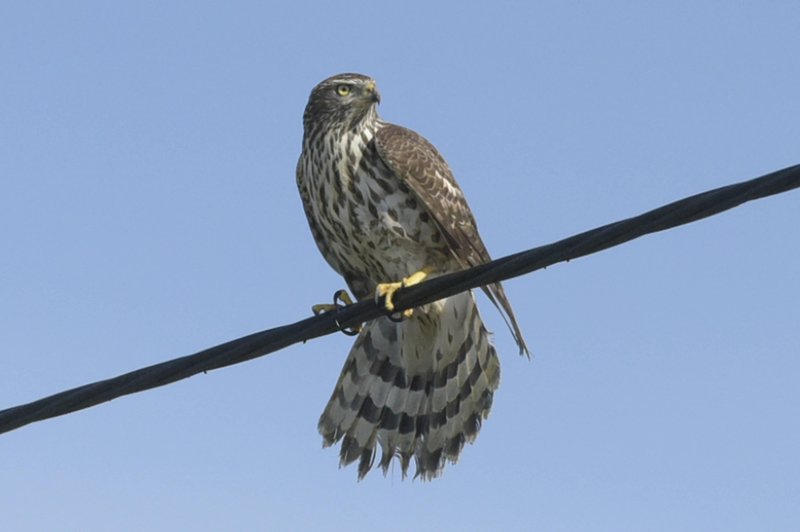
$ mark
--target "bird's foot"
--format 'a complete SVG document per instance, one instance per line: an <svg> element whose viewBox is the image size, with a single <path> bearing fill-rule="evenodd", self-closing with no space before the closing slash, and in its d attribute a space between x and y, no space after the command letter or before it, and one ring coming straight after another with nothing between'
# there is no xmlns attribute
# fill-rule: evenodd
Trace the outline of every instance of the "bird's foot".
<svg viewBox="0 0 800 532"><path fill-rule="evenodd" d="M399 289L409 287L418 284L427 278L429 274L433 271L432 268L426 267L419 271L397 282L383 283L378 284L375 291L375 301L378 302L382 297L384 306L389 312L393 313L395 306L393 301L394 295ZM410 318L413 314L413 308L402 311L399 321L405 318ZM391 313L390 319L393 315Z"/></svg>
<svg viewBox="0 0 800 532"><path fill-rule="evenodd" d="M336 291L333 297L333 303L327 304L316 304L312 306L312 312L316 315L318 315L329 312L335 312L354 303L350 296L346 290L341 289ZM341 330L345 335L354 336L360 333L362 326L358 324L357 326L346 328L341 328Z"/></svg>
<svg viewBox="0 0 800 532"><path fill-rule="evenodd" d="M327 312L335 311L345 306L352 305L353 301L347 291L342 289L336 291L333 297L333 303L328 303L316 304L312 306L312 311L316 316Z"/></svg>

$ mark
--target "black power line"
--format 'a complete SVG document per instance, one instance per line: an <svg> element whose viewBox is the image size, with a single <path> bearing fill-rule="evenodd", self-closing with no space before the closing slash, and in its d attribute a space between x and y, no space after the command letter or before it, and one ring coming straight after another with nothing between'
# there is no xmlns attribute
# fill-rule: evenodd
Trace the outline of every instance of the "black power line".
<svg viewBox="0 0 800 532"><path fill-rule="evenodd" d="M421 305L470 289L522 275L561 262L588 255L651 233L689 223L727 210L749 201L785 192L800 187L800 164L758 178L698 194L669 204L635 217L603 226L553 243L501 258L480 266L436 278L398 292L394 300L397 311ZM28 424L90 407L120 397L171 383L199 373L247 361L273 352L293 344L355 326L384 314L385 310L373 301L362 301L333 313L311 317L295 323L252 334L193 354L144 368L109 379L78 387L29 403L0 411L0 433L7 432Z"/></svg>

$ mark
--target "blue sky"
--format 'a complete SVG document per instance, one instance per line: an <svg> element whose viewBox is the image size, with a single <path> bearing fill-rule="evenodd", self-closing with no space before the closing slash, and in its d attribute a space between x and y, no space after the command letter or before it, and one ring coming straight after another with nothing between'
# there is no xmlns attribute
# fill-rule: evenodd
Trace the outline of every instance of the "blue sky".
<svg viewBox="0 0 800 532"><path fill-rule="evenodd" d="M195 351L245 334L298 320L344 284L321 259L310 237L293 182L304 104L313 84L334 73L356 70L376 77L383 96L381 116L421 132L442 150L470 200L484 239L495 257L533 247L708 189L753 177L800 162L800 71L797 67L799 5L795 2L605 2L351 3L5 2L0 6L0 340L0 409ZM502 385L478 441L435 483L402 482L396 466L386 478L376 471L358 484L354 468L339 470L336 450L323 450L315 425L353 340L341 334L0 436L0 530L314 530L634 530L793 530L800 518L800 326L800 195L796 192L752 203L724 214L506 283L535 358L520 358L499 316L481 299L503 363Z"/></svg>

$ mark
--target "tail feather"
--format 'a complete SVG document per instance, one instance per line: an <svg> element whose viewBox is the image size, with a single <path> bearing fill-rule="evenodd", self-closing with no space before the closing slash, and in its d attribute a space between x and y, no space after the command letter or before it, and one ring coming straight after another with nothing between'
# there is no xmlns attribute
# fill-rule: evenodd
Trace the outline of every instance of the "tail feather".
<svg viewBox="0 0 800 532"><path fill-rule="evenodd" d="M476 325L481 331L477 345L464 344L465 351L470 357L464 356L464 362L447 366L446 373L446 381L439 395L440 400L438 404L436 392L432 397L431 420L428 434L420 460L424 462L422 467L417 467L417 475L430 471L440 470L444 465L445 460L456 462L465 442L473 442L482 424L491 407L494 389L496 389L499 375L496 353L489 343L488 333L480 322ZM479 321L477 311L474 318ZM443 405L442 398L446 401Z"/></svg>
<svg viewBox="0 0 800 532"><path fill-rule="evenodd" d="M366 326L351 349L331 398L320 419L319 428L327 447L341 440L340 461L343 466L358 460L358 477L363 478L374 465L378 445L383 453L378 464L386 474L394 456L398 456L403 475L407 474L411 459L415 459L417 476L427 479L438 477L447 461L456 462L465 443L474 441L483 420L488 416L494 392L499 384L499 361L479 314L472 293L463 293L416 310L411 319L398 323L381 317Z"/></svg>

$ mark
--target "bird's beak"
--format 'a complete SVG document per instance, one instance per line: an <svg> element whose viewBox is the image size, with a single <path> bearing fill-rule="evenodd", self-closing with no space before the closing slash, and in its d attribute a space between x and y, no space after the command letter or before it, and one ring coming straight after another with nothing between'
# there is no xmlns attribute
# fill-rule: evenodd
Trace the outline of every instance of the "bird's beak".
<svg viewBox="0 0 800 532"><path fill-rule="evenodd" d="M375 82L371 80L366 85L365 89L367 94L371 99L374 103L380 103L380 94L378 90Z"/></svg>

